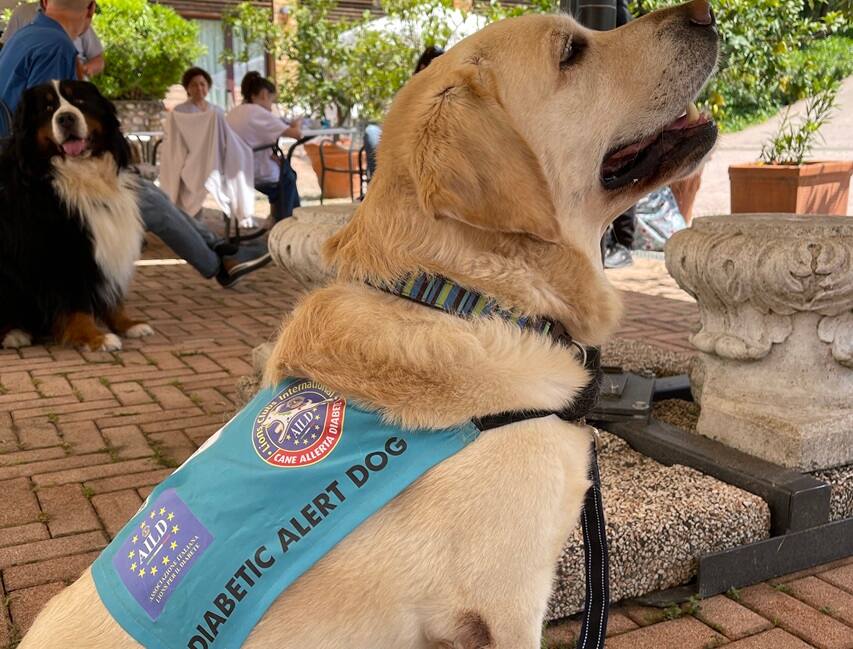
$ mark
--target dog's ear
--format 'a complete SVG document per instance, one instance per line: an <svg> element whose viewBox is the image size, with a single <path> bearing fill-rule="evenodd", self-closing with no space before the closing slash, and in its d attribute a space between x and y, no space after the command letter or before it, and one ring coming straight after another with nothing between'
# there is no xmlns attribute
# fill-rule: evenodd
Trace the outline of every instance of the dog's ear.
<svg viewBox="0 0 853 649"><path fill-rule="evenodd" d="M473 63L453 72L450 83L445 83L440 92L425 93L427 104L418 106L419 122L414 128L416 139L412 148L413 174L421 207L435 216L454 218L481 229L527 234L548 242L559 242L560 228L548 183L538 159L513 123L488 83L484 83L479 65Z"/></svg>
<svg viewBox="0 0 853 649"><path fill-rule="evenodd" d="M126 168L131 163L131 154L130 147L121 130L121 126L115 104L103 96L94 84L89 83L96 94L98 99L100 116L108 144L108 148L112 154L119 170Z"/></svg>

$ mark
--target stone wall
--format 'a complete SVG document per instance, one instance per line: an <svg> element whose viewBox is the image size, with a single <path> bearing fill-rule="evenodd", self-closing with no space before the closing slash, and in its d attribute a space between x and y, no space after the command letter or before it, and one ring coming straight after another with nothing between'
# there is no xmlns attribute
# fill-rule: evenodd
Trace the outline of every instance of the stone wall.
<svg viewBox="0 0 853 649"><path fill-rule="evenodd" d="M122 129L124 133L136 131L161 131L163 127L163 120L165 116L165 109L162 101L114 101L118 114Z"/></svg>

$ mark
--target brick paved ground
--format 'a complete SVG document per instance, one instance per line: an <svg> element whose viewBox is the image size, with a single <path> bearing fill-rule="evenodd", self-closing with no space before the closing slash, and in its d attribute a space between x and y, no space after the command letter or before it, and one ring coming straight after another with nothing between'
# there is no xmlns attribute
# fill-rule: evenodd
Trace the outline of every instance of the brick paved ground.
<svg viewBox="0 0 853 649"><path fill-rule="evenodd" d="M139 267L128 304L132 314L148 319L158 334L143 341L128 341L120 353L90 353L52 346L36 346L17 352L0 350L0 567L0 648L13 647L44 602L82 571L135 511L151 489L228 418L236 406L235 381L249 372L251 347L269 339L301 290L274 268L263 269L229 292L201 278L186 264ZM788 647L853 648L853 562L794 580L778 590L766 585L743 590L740 604L719 597L703 603L700 613L650 625L654 612L630 606L617 609L610 631L621 634L609 641L608 648L692 649L753 633L749 639L731 643L738 649L784 649ZM687 349L687 328L696 320L696 308L691 302L629 292L625 294L627 310L621 335L677 349ZM655 293L662 283L659 266L653 266L618 284ZM571 646L575 626L570 623L557 628L561 647ZM146 258L164 257L165 249L156 243L147 250Z"/></svg>

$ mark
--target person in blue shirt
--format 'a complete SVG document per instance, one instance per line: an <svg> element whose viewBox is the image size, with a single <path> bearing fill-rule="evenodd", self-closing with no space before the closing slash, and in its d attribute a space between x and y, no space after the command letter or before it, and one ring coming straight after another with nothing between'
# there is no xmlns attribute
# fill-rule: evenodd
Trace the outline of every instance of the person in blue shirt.
<svg viewBox="0 0 853 649"><path fill-rule="evenodd" d="M77 51L73 43L90 25L96 4L94 0L47 0L44 11L38 14L33 22L17 31L0 51L0 98L13 113L24 91L53 79L77 79Z"/></svg>

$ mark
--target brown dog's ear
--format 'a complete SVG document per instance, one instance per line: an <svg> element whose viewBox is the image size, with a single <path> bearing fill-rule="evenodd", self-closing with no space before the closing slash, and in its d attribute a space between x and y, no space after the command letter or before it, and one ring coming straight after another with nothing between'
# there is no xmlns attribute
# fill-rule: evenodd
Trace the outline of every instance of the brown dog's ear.
<svg viewBox="0 0 853 649"><path fill-rule="evenodd" d="M413 173L421 206L436 217L451 217L481 229L528 234L545 241L559 242L560 229L549 187L539 161L523 137L518 133L501 104L479 79L475 64L458 73L459 82L444 86L443 92L431 95L417 130L417 139L413 151Z"/></svg>

